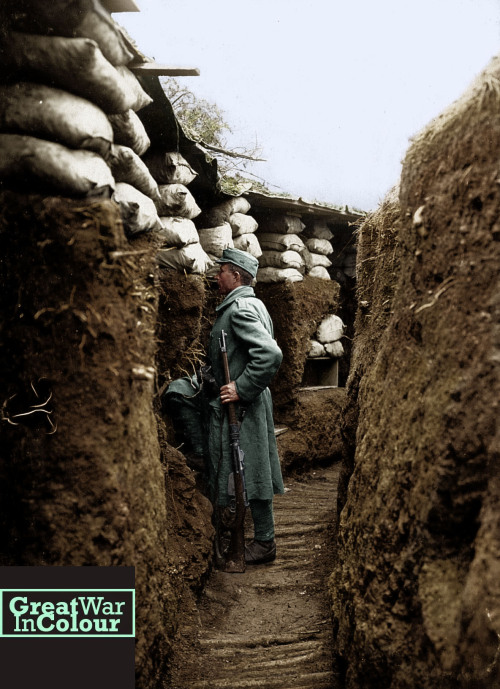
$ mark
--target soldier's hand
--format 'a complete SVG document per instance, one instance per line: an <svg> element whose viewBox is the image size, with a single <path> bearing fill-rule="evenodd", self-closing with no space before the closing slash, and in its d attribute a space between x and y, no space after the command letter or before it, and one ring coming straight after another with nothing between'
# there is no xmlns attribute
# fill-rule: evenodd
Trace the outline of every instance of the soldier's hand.
<svg viewBox="0 0 500 689"><path fill-rule="evenodd" d="M237 402L240 400L238 393L236 389L236 385L234 381L232 381L228 384L224 385L220 388L220 394L221 402L224 404L232 402L232 403Z"/></svg>

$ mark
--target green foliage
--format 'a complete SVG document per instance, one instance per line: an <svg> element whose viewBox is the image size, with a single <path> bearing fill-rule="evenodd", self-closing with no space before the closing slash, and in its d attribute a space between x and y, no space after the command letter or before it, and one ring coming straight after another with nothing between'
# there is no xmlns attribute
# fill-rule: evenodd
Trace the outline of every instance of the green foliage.
<svg viewBox="0 0 500 689"><path fill-rule="evenodd" d="M217 159L222 188L231 193L239 193L250 188L253 184L251 180L241 177L240 173L244 170L246 175L255 176L246 169L249 164L258 160L254 157L261 154L258 145L227 148L226 135L234 132L225 119L224 113L216 104L200 98L174 78L168 77L161 79L161 84L186 135L206 148L207 154L212 158Z"/></svg>
<svg viewBox="0 0 500 689"><path fill-rule="evenodd" d="M162 87L170 101L175 113L181 124L187 136L196 141L202 141L210 145L224 147L225 143L224 134L232 131L224 117L224 113L216 104L197 97L186 87L181 85L176 79L169 77L161 79Z"/></svg>

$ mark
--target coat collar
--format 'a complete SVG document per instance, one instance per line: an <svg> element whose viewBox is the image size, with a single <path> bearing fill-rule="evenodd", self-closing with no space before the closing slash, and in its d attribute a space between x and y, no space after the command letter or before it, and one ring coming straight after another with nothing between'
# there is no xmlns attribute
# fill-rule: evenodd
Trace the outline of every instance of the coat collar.
<svg viewBox="0 0 500 689"><path fill-rule="evenodd" d="M253 287L249 286L239 286L230 292L224 299L216 308L216 312L224 309L231 304L237 299L241 297L254 297L255 293Z"/></svg>

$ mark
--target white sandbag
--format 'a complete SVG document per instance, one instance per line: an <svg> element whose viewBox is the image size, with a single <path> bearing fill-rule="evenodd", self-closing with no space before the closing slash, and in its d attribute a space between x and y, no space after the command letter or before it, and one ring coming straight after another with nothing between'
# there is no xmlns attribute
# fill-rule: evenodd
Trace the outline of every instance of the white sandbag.
<svg viewBox="0 0 500 689"><path fill-rule="evenodd" d="M117 182L125 182L137 188L144 194L150 197L154 200L160 198L157 184L150 174L148 169L140 158L130 147L112 144L107 161Z"/></svg>
<svg viewBox="0 0 500 689"><path fill-rule="evenodd" d="M334 239L334 233L327 227L326 227L322 229L316 229L315 227L313 237L317 238L318 239L323 239L331 242L332 239Z"/></svg>
<svg viewBox="0 0 500 689"><path fill-rule="evenodd" d="M257 277L257 282L270 283L276 283L288 281L292 282L301 281L303 280L303 275L297 270L293 268L284 268L263 267L258 270Z"/></svg>
<svg viewBox="0 0 500 689"><path fill-rule="evenodd" d="M134 110L130 109L123 113L109 114L108 119L112 127L114 136L114 142L119 145L127 146L141 157L148 149L151 143L143 124Z"/></svg>
<svg viewBox="0 0 500 689"><path fill-rule="evenodd" d="M125 81L115 68L104 57L95 41L84 38L65 38L57 36L45 36L10 32L8 41L4 42L1 51L2 67L6 73L16 74L25 79L35 78L80 96L96 104L106 113L121 113L131 108L136 101L136 95L128 90Z"/></svg>
<svg viewBox="0 0 500 689"><path fill-rule="evenodd" d="M91 151L72 150L60 144L32 137L12 134L0 134L0 182L22 184L26 191L35 183L61 194L76 195L93 195L106 193L110 194L115 185L110 169L101 156Z"/></svg>
<svg viewBox="0 0 500 689"><path fill-rule="evenodd" d="M134 187L147 196L152 199L157 208L161 201L158 185L151 175L148 169L139 156L130 148L124 146L112 145L107 161L111 169L113 175L116 182L124 182Z"/></svg>
<svg viewBox="0 0 500 689"><path fill-rule="evenodd" d="M0 131L7 133L19 133L57 142L76 149L93 150L105 158L113 141L113 130L104 112L94 104L87 100L63 90L54 88L41 84L26 82L19 82L11 85L0 85Z"/></svg>
<svg viewBox="0 0 500 689"><path fill-rule="evenodd" d="M325 220L316 220L311 226L307 226L306 230L304 232L307 236L319 239L324 239L330 241L334 236L333 232L329 229Z"/></svg>
<svg viewBox="0 0 500 689"><path fill-rule="evenodd" d="M231 228L228 222L220 226L212 228L206 228L198 230L200 242L203 248L207 253L220 258L224 249L234 247Z"/></svg>
<svg viewBox="0 0 500 689"><path fill-rule="evenodd" d="M340 358L344 353L344 349L342 344L340 340L338 340L333 342L327 343L324 346L325 352L330 356L334 358Z"/></svg>
<svg viewBox="0 0 500 689"><path fill-rule="evenodd" d="M219 272L220 266L221 265L215 262L219 257L215 256L216 255L207 254L211 262L210 268L209 266L206 271L206 276L209 278L216 278L216 277Z"/></svg>
<svg viewBox="0 0 500 689"><path fill-rule="evenodd" d="M306 246L311 252L328 256L333 253L333 248L331 242L325 239L309 238L306 241Z"/></svg>
<svg viewBox="0 0 500 689"><path fill-rule="evenodd" d="M345 327L341 318L335 315L329 315L321 322L317 329L316 338L319 342L323 344L336 341L340 339L343 336Z"/></svg>
<svg viewBox="0 0 500 689"><path fill-rule="evenodd" d="M214 265L199 243L193 243L179 249L170 249L160 250L157 254L157 262L160 266L183 272L201 274L205 273Z"/></svg>
<svg viewBox="0 0 500 689"><path fill-rule="evenodd" d="M314 277L326 280L330 280L331 278L330 274L329 274L327 269L323 266L318 265L308 270L308 274L310 277Z"/></svg>
<svg viewBox="0 0 500 689"><path fill-rule="evenodd" d="M256 258L259 259L263 252L262 251L260 244L256 235L252 233L248 234L244 234L233 238L234 247L241 250L245 251L249 253Z"/></svg>
<svg viewBox="0 0 500 689"><path fill-rule="evenodd" d="M332 261L328 257L324 255L311 252L306 248L302 255L304 259L306 267L308 271L312 270L315 266L323 266L324 268L328 268L332 265Z"/></svg>
<svg viewBox="0 0 500 689"><path fill-rule="evenodd" d="M159 191L162 203L161 214L167 216L185 217L191 219L196 217L202 212L196 203L194 198L185 185L179 184L168 184L166 185L159 185Z"/></svg>
<svg viewBox="0 0 500 689"><path fill-rule="evenodd" d="M325 356L325 346L316 340L310 340L309 344L310 348L307 356L311 358L315 358Z"/></svg>
<svg viewBox="0 0 500 689"><path fill-rule="evenodd" d="M159 217L163 227L158 233L161 238L165 242L165 246L173 246L179 248L190 244L199 243L199 236L193 221L186 218L170 217Z"/></svg>
<svg viewBox="0 0 500 689"><path fill-rule="evenodd" d="M284 251L264 250L258 264L262 267L291 268L294 268L304 273L305 267L304 260L298 252L291 250Z"/></svg>
<svg viewBox="0 0 500 689"><path fill-rule="evenodd" d="M201 222L200 227L209 227L222 225L224 223L229 221L231 214L238 213L246 214L251 208L250 204L245 198L240 196L241 197L233 197L218 205L210 209L205 211L200 219Z"/></svg>
<svg viewBox="0 0 500 689"><path fill-rule="evenodd" d="M153 100L144 90L135 75L125 66L121 65L116 67L118 74L122 77L125 88L133 97L133 101L130 107L135 112L150 104Z"/></svg>
<svg viewBox="0 0 500 689"><path fill-rule="evenodd" d="M122 35L118 26L109 13L104 9L100 3L94 0L93 5L85 14L80 24L74 29L73 34L76 36L89 38L95 40L106 59L113 65L124 65L129 63L134 56L126 45Z"/></svg>
<svg viewBox="0 0 500 689"><path fill-rule="evenodd" d="M305 227L304 223L301 221L300 217L294 215L278 214L261 217L260 224L262 231L267 232L283 234L301 234Z"/></svg>
<svg viewBox="0 0 500 689"><path fill-rule="evenodd" d="M242 234L253 233L258 229L258 222L251 216L241 213L234 213L230 215L229 220L232 230L233 237L241 236Z"/></svg>
<svg viewBox="0 0 500 689"><path fill-rule="evenodd" d="M116 183L116 188L112 198L119 206L122 219L126 232L131 235L141 232L152 230L161 230L162 226L154 204L152 200L134 187L126 183Z"/></svg>
<svg viewBox="0 0 500 689"><path fill-rule="evenodd" d="M182 155L177 152L167 152L149 151L144 157L145 162L149 168L153 176L159 184L179 184L188 185L194 180L197 174Z"/></svg>
<svg viewBox="0 0 500 689"><path fill-rule="evenodd" d="M261 246L263 250L269 249L270 250L281 251L292 250L301 253L304 249L305 246L302 240L298 235L292 234L264 233L258 232L257 235Z"/></svg>

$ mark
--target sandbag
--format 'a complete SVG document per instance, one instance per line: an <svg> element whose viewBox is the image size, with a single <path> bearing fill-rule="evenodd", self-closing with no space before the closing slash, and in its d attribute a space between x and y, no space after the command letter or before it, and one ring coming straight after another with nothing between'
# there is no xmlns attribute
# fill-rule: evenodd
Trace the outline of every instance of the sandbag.
<svg viewBox="0 0 500 689"><path fill-rule="evenodd" d="M306 246L306 250L302 253L305 263L306 267L308 271L312 270L315 266L322 266L325 268L329 268L332 264L332 262L327 256L309 251Z"/></svg>
<svg viewBox="0 0 500 689"><path fill-rule="evenodd" d="M276 283L288 281L292 282L301 281L303 280L303 275L297 270L293 268L285 268L283 269L271 267L263 267L258 270L257 277L257 282L270 283Z"/></svg>
<svg viewBox="0 0 500 689"><path fill-rule="evenodd" d="M0 48L0 57L4 73L18 76L26 80L35 78L80 96L96 104L106 113L121 113L131 108L136 101L136 95L128 90L126 82L111 63L105 59L95 41L84 38L67 38L56 36L44 36L12 32Z"/></svg>
<svg viewBox="0 0 500 689"><path fill-rule="evenodd" d="M231 227L228 222L218 227L201 229L198 232L201 244L203 248L207 253L220 258L224 249L227 248L232 248L234 245L232 235Z"/></svg>
<svg viewBox="0 0 500 689"><path fill-rule="evenodd" d="M320 279L330 280L331 276L329 275L328 270L323 266L319 265L315 266L308 271L308 275L311 277L322 278Z"/></svg>
<svg viewBox="0 0 500 689"><path fill-rule="evenodd" d="M75 149L82 149L94 151L106 158L113 140L112 128L104 112L91 102L68 92L41 84L20 82L9 85L0 85L0 132L25 134L47 140L54 141Z"/></svg>
<svg viewBox="0 0 500 689"><path fill-rule="evenodd" d="M244 197L238 196L240 197L233 197L214 207L205 211L204 212L197 223L198 227L206 228L219 226L229 221L231 214L238 213L246 214L251 208L250 204Z"/></svg>
<svg viewBox="0 0 500 689"><path fill-rule="evenodd" d="M81 22L73 32L75 36L84 37L92 39L98 44L101 51L107 60L113 65L125 65L129 63L134 56L132 52L127 47L119 27L110 15L97 0L93 0L92 6L85 14Z"/></svg>
<svg viewBox="0 0 500 689"><path fill-rule="evenodd" d="M242 234L253 233L258 229L258 222L251 216L241 213L234 213L230 215L229 220L232 230L233 237L241 236Z"/></svg>
<svg viewBox="0 0 500 689"><path fill-rule="evenodd" d="M312 225L308 225L304 231L304 234L309 237L320 239L324 239L330 241L334 236L333 232L329 229L325 220L316 220Z"/></svg>
<svg viewBox="0 0 500 689"><path fill-rule="evenodd" d="M260 219L260 226L262 231L266 232L284 234L301 234L305 227L299 216L276 214L274 215L265 216Z"/></svg>
<svg viewBox="0 0 500 689"><path fill-rule="evenodd" d="M151 175L148 169L139 156L129 147L116 145L112 145L107 161L110 167L116 182L124 182L134 187L147 196L152 199L156 207L160 206L161 200L158 185Z"/></svg>
<svg viewBox="0 0 500 689"><path fill-rule="evenodd" d="M262 254L262 250L258 239L255 234L252 233L248 234L244 234L233 238L234 247L241 250L246 251L256 258L258 259Z"/></svg>
<svg viewBox="0 0 500 689"><path fill-rule="evenodd" d="M126 91L133 96L132 103L130 107L135 112L150 104L153 100L144 90L135 75L126 67L122 65L116 67L116 70L121 77L125 86Z"/></svg>
<svg viewBox="0 0 500 689"><path fill-rule="evenodd" d="M116 189L112 198L119 205L121 215L125 230L130 236L141 232L153 230L161 230L162 226L154 204L152 200L137 189L129 184L120 182L116 184Z"/></svg>
<svg viewBox="0 0 500 689"><path fill-rule="evenodd" d="M305 243L307 248L314 253L328 256L333 253L333 248L331 242L325 239L307 238Z"/></svg>
<svg viewBox="0 0 500 689"><path fill-rule="evenodd" d="M344 353L344 349L342 344L340 340L338 340L333 342L327 343L324 346L325 352L330 356L334 358L340 358Z"/></svg>
<svg viewBox="0 0 500 689"><path fill-rule="evenodd" d="M172 216L185 217L191 219L195 218L201 213L201 209L197 205L194 198L187 188L187 187L181 184L168 184L166 185L159 185L159 191L162 203L161 214L167 216Z"/></svg>
<svg viewBox="0 0 500 689"><path fill-rule="evenodd" d="M105 194L110 195L115 185L110 169L101 156L94 152L81 150L72 150L60 144L28 136L12 134L0 134L0 181L17 185L22 184L24 189L31 191L31 187L35 184L64 195L76 196Z"/></svg>
<svg viewBox="0 0 500 689"><path fill-rule="evenodd" d="M15 14L12 19L14 29L37 34L45 34L49 32L56 36L67 37L79 36L92 39L97 42L106 58L114 65L127 64L133 57L133 53L129 50L119 27L108 12L98 0L74 0L63 2L57 2L34 0L23 0L19 3L21 11Z"/></svg>
<svg viewBox="0 0 500 689"><path fill-rule="evenodd" d="M181 272L185 271L189 273L204 274L214 265L199 243L193 243L179 249L166 249L158 251L156 259L158 264L163 267L172 269Z"/></svg>
<svg viewBox="0 0 500 689"><path fill-rule="evenodd" d="M148 149L151 143L144 126L142 122L133 109L130 109L123 113L109 114L108 119L112 127L114 136L114 142L119 145L127 146L141 157Z"/></svg>
<svg viewBox="0 0 500 689"><path fill-rule="evenodd" d="M193 221L186 218L170 217L160 217L162 228L158 233L161 238L164 242L166 246L175 247L179 248L190 244L199 243L199 236Z"/></svg>
<svg viewBox="0 0 500 689"><path fill-rule="evenodd" d="M194 180L197 174L181 154L177 152L168 152L150 151L144 156L144 160L153 176L159 184L179 184L188 185Z"/></svg>
<svg viewBox="0 0 500 689"><path fill-rule="evenodd" d="M316 340L310 340L309 344L310 348L307 356L311 358L315 358L325 356L325 346Z"/></svg>
<svg viewBox="0 0 500 689"><path fill-rule="evenodd" d="M305 267L304 260L298 252L291 250L280 252L281 251L264 250L259 260L259 265L263 267L290 268L294 268L304 273Z"/></svg>
<svg viewBox="0 0 500 689"><path fill-rule="evenodd" d="M341 318L335 315L329 315L321 322L317 329L316 338L319 342L324 344L329 342L333 342L339 340L343 336L345 327Z"/></svg>
<svg viewBox="0 0 500 689"><path fill-rule="evenodd" d="M258 232L257 236L263 250L269 249L270 250L281 251L292 250L301 253L304 249L305 246L302 240L298 235L292 234L264 233Z"/></svg>

